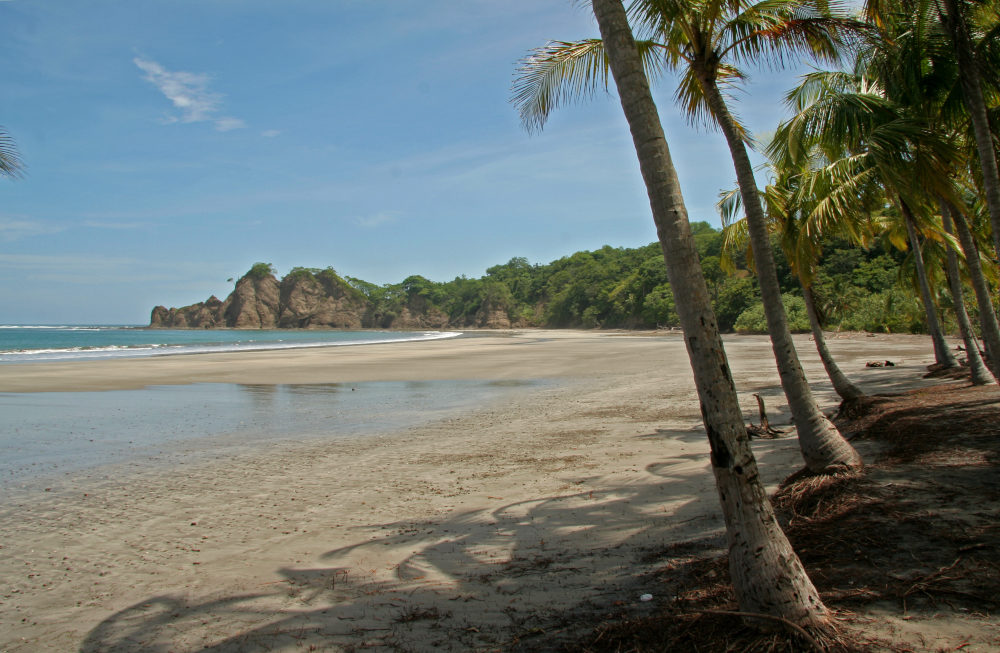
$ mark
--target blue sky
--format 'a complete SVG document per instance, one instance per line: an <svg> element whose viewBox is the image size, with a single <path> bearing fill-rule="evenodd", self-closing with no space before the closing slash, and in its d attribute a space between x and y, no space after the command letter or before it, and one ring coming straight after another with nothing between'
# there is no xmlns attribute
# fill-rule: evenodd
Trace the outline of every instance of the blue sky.
<svg viewBox="0 0 1000 653"><path fill-rule="evenodd" d="M541 264L582 249L644 245L656 237L626 125L614 94L558 109L542 133L526 134L508 98L518 59L548 40L588 38L599 33L589 13L570 0L148 0L0 0L0 123L16 141L27 168L23 180L0 179L0 324L147 323L153 305L179 306L230 293L232 282L258 260L274 264L282 275L294 266L325 267L383 285L417 273L437 281L481 276L487 267L520 255ZM672 104L673 82L665 78L656 85L657 98L692 218L719 224L713 206L720 189L733 186L735 177L721 134L690 128ZM795 76L757 70L735 108L754 130L771 130L782 113L780 98Z"/></svg>

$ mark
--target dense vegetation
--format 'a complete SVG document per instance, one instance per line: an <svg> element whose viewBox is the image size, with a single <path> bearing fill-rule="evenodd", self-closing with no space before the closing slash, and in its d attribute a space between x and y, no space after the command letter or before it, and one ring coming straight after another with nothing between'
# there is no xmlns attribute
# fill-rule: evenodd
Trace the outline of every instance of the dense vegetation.
<svg viewBox="0 0 1000 653"><path fill-rule="evenodd" d="M581 251L546 264L533 264L521 257L488 268L485 275L477 279L462 276L446 282L436 282L415 274L396 284L378 285L348 276L345 281L373 303L377 323L387 324L406 307L422 304L447 314L452 324L474 326L476 315L503 310L514 325L559 328L666 328L679 326L675 302L658 242L637 248L614 248L609 246L593 251ZM878 244L866 249L840 241L829 242L819 264L814 290L827 328L887 332L920 332L924 327L923 310L909 276L906 254ZM755 278L742 255L725 255L723 233L702 221L692 226L720 326L725 331L764 333L766 328ZM792 329L806 332L809 328L800 286L778 249L778 272Z"/></svg>

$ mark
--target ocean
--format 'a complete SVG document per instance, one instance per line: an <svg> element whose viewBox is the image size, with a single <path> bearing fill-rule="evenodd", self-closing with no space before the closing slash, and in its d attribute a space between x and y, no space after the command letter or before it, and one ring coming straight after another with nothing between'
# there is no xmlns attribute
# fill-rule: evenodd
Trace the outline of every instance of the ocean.
<svg viewBox="0 0 1000 653"><path fill-rule="evenodd" d="M401 331L225 330L169 330L151 329L135 326L101 326L79 325L49 326L0 325L0 364L141 357L166 355L354 345L449 338L461 335L457 332L429 331L406 332Z"/></svg>
<svg viewBox="0 0 1000 653"><path fill-rule="evenodd" d="M548 385L547 381L512 381L457 380L443 381L254 385L217 383L146 387L137 390L21 393L0 393L0 491L31 490L68 480L77 474L120 474L130 468L173 465L298 443L341 440L406 430ZM453 332L247 331L152 330L118 326L0 327L0 368L16 374L15 362L43 365L47 362L308 347L327 347L448 338L461 335Z"/></svg>

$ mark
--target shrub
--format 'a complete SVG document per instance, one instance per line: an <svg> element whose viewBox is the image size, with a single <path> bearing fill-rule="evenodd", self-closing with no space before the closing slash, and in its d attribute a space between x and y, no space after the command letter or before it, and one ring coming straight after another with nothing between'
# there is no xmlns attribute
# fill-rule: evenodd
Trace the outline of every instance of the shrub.
<svg viewBox="0 0 1000 653"><path fill-rule="evenodd" d="M798 296L786 292L782 297L788 323L789 330L793 332L801 332L811 330L804 300ZM736 320L734 327L737 332L744 333L767 333L768 331L762 303L758 303L744 311Z"/></svg>
<svg viewBox="0 0 1000 653"><path fill-rule="evenodd" d="M254 264L245 276L248 278L255 280L260 280L269 276L273 276L276 274L276 270L272 264L268 263L259 262Z"/></svg>
<svg viewBox="0 0 1000 653"><path fill-rule="evenodd" d="M893 289L863 297L854 304L851 311L845 313L839 325L841 329L849 330L894 333L915 333L924 331L925 316L920 300L908 293L896 289Z"/></svg>

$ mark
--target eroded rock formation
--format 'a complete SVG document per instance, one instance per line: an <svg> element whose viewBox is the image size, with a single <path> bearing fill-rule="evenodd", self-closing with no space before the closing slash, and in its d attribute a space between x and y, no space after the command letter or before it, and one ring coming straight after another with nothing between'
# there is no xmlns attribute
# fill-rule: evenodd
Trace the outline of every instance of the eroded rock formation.
<svg viewBox="0 0 1000 653"><path fill-rule="evenodd" d="M257 264L244 276L238 280L232 293L223 301L214 296L203 302L180 308L155 307L151 312L150 327L203 329L220 328L257 329L280 328L392 328L412 330L479 327L484 328L509 328L513 325L504 307L486 300L475 315L453 319L443 310L429 301L416 284L410 284L393 309L388 309L383 305L375 306L363 293L336 274L332 269L320 270L296 268L279 281L268 264Z"/></svg>

